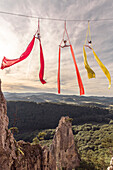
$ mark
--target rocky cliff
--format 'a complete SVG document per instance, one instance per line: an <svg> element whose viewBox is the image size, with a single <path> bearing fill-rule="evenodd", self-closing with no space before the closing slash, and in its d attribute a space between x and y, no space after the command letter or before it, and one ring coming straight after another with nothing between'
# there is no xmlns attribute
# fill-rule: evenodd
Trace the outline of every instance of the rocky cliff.
<svg viewBox="0 0 113 170"><path fill-rule="evenodd" d="M6 101L1 90L1 79L0 82L0 170L4 169L5 170L11 169L11 165L13 164L13 160L16 159L15 146L15 138L14 140L13 135L8 129L8 125L9 121L7 116L7 112Z"/></svg>
<svg viewBox="0 0 113 170"><path fill-rule="evenodd" d="M72 131L72 129L71 122L69 117L62 117L57 128L56 127L56 132L53 139L53 143L50 146L48 150L48 148L44 148L43 153L43 170L45 166L48 170L51 169L61 169L61 166L63 170L64 169L71 170L78 166L79 166L80 159L79 161L78 156L75 146L74 139L74 137ZM50 168L47 168L48 167Z"/></svg>
<svg viewBox="0 0 113 170"><path fill-rule="evenodd" d="M52 170L63 169L70 170L74 169L78 166L80 161L78 157L77 151L75 147L74 138L72 131L72 125L69 117L62 117L57 128L56 127L56 132L52 143L49 148L45 147L42 148L39 144L35 145L33 145L30 143L22 141L16 142L11 132L8 128L8 125L9 121L7 116L7 112L6 101L1 90L1 80L0 82L0 170Z"/></svg>

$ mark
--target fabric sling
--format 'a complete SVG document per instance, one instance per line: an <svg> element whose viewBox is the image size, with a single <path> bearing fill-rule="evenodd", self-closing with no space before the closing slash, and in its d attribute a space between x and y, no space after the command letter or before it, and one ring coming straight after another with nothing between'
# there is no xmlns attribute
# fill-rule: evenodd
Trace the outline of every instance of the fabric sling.
<svg viewBox="0 0 113 170"><path fill-rule="evenodd" d="M43 52L42 48L41 41L39 42L40 44L40 67L39 78L42 84L45 84L47 82L43 79L44 75L44 59Z"/></svg>
<svg viewBox="0 0 113 170"><path fill-rule="evenodd" d="M40 48L40 65L39 78L42 84L44 84L47 82L43 79L44 75L44 59L42 47L40 38L40 34L39 19L38 22L38 29L33 37L33 38L26 49L24 53L22 53L22 54L19 58L13 59L9 59L5 57L4 56L1 64L1 69L3 69L11 66L22 61L27 58L30 54L33 48L35 40L36 37L38 40L39 40ZM37 38L36 35L37 34L39 34L39 37Z"/></svg>
<svg viewBox="0 0 113 170"><path fill-rule="evenodd" d="M80 91L80 95L81 95L85 94L83 85L82 81L78 68L75 57L73 49L71 44L69 38L66 27L66 23L65 21L64 29L63 38L59 46L59 50L58 61L58 75L57 79L58 87L58 93L60 93L60 68L61 54L61 48L68 47L70 47L71 52L72 56L76 71L78 83ZM64 41L64 37L65 33L67 34L67 38L68 38L69 45L65 45L67 44L65 42L67 41ZM62 45L61 47L63 40L65 44L63 47Z"/></svg>
<svg viewBox="0 0 113 170"><path fill-rule="evenodd" d="M22 61L28 57L31 52L34 45L35 39L35 35L32 40L28 46L24 53L22 53L22 54L19 58L15 59L9 59L5 57L3 59L1 65L1 69L3 69L11 66Z"/></svg>
<svg viewBox="0 0 113 170"><path fill-rule="evenodd" d="M38 29L36 33L35 34L35 39L36 37L39 41L40 49L40 65L39 78L42 84L45 84L47 82L43 79L44 75L44 58L42 46L41 42L40 33L40 22L38 19ZM37 38L36 36L37 34Z"/></svg>
<svg viewBox="0 0 113 170"><path fill-rule="evenodd" d="M91 78L95 78L95 73L90 67L87 60L87 55L86 54L85 47L87 47L93 51L93 54L97 62L102 70L106 76L109 82L109 88L108 86L109 90L111 86L111 78L110 74L108 70L98 57L94 50L92 46L91 37L89 23L88 21L88 27L86 35L85 43L83 47L83 51L84 61L85 69L87 70L88 78L90 79ZM89 34L90 41L88 42L90 42L90 46L86 44L87 39L88 35Z"/></svg>

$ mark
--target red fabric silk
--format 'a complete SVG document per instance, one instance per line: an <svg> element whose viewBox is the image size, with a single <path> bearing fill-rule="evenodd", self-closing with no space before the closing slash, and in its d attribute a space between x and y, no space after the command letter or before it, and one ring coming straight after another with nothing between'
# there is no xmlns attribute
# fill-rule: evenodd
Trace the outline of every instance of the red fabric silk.
<svg viewBox="0 0 113 170"><path fill-rule="evenodd" d="M73 59L76 71L78 82L80 90L80 95L81 95L85 94L83 85L80 74L78 68L75 58L74 52L71 44L70 46L71 52Z"/></svg>
<svg viewBox="0 0 113 170"><path fill-rule="evenodd" d="M11 66L27 58L31 52L34 45L35 37L35 35L32 40L29 44L26 50L19 58L15 59L8 59L5 57L3 58L1 66L1 69L3 69Z"/></svg>
<svg viewBox="0 0 113 170"><path fill-rule="evenodd" d="M78 68L75 58L74 52L71 44L70 47L70 48L74 63L76 71L78 82L80 90L80 95L81 95L85 94L83 85L80 74ZM58 76L57 80L58 86L58 92L60 95L60 67L61 53L61 48L59 45L59 51L58 64Z"/></svg>
<svg viewBox="0 0 113 170"><path fill-rule="evenodd" d="M40 68L39 77L42 84L45 84L47 82L43 79L44 73L44 59L42 47L41 42L40 40L40 66L41 64Z"/></svg>
<svg viewBox="0 0 113 170"><path fill-rule="evenodd" d="M59 52L58 65L58 76L57 80L58 84L58 92L60 95L60 58L61 54L60 56L61 52L61 47L59 45Z"/></svg>

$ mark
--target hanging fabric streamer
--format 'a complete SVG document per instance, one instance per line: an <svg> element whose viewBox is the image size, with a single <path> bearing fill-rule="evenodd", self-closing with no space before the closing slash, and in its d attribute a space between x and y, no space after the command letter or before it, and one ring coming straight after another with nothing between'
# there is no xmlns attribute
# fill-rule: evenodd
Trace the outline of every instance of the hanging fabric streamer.
<svg viewBox="0 0 113 170"><path fill-rule="evenodd" d="M83 50L84 60L84 64L88 74L88 78L90 79L91 78L95 78L95 73L90 67L87 60L87 55L86 54L85 47L83 45Z"/></svg>
<svg viewBox="0 0 113 170"><path fill-rule="evenodd" d="M44 59L42 47L41 42L40 32L40 28L39 19L38 21L38 29L35 35L35 39L36 37L39 41L40 47L40 67L39 78L42 84L45 84L47 82L43 79L44 75Z"/></svg>
<svg viewBox="0 0 113 170"><path fill-rule="evenodd" d="M86 47L92 50L95 58L100 67L108 79L109 81L109 88L108 86L109 90L111 86L111 77L109 72L102 62L100 60L94 50L92 46L91 36L90 31L89 20L88 22L88 27L85 40L85 43L83 47L83 51L84 61L85 69L87 70L88 78L90 79L91 78L95 78L95 73L90 67L87 60L87 55L86 54L85 47ZM88 40L88 46L86 43ZM88 34L89 36L89 41L88 38Z"/></svg>
<svg viewBox="0 0 113 170"><path fill-rule="evenodd" d="M45 84L47 82L43 79L44 73L44 60L42 46L40 41L40 63L41 65L39 75L40 80L42 84Z"/></svg>
<svg viewBox="0 0 113 170"><path fill-rule="evenodd" d="M5 57L3 59L1 65L1 69L3 69L11 66L27 58L31 52L34 45L35 39L35 35L32 40L28 46L26 50L19 58L15 59L9 59Z"/></svg>
<svg viewBox="0 0 113 170"><path fill-rule="evenodd" d="M60 56L61 52L61 47L59 45L59 52L58 65L58 76L57 80L58 84L58 92L60 95L60 67L61 55Z"/></svg>
<svg viewBox="0 0 113 170"><path fill-rule="evenodd" d="M44 75L44 59L42 47L41 42L40 36L40 32L39 19L38 22L38 29L33 37L32 41L30 43L24 53L22 53L22 54L19 58L13 59L9 59L5 57L4 57L1 64L1 69L3 69L11 66L22 61L27 58L30 54L32 50L34 45L35 39L36 37L39 41L40 47L40 67L39 78L42 84L44 84L47 82L43 79Z"/></svg>
<svg viewBox="0 0 113 170"><path fill-rule="evenodd" d="M74 52L71 44L70 47L73 59L76 71L78 82L80 91L80 95L81 95L85 94L83 85L82 81L78 68L75 58Z"/></svg>
<svg viewBox="0 0 113 170"><path fill-rule="evenodd" d="M58 93L60 93L60 67L61 53L61 48L70 47L71 52L72 56L76 71L77 77L78 82L80 90L80 95L81 95L85 94L83 85L82 81L78 68L75 57L73 49L71 44L70 41L66 27L66 22L65 20L64 29L63 38L59 46L59 50L58 65L58 76L57 80L58 84ZM67 46L67 40L64 39L65 33L67 35L68 41L69 44ZM61 44L64 43L63 45Z"/></svg>

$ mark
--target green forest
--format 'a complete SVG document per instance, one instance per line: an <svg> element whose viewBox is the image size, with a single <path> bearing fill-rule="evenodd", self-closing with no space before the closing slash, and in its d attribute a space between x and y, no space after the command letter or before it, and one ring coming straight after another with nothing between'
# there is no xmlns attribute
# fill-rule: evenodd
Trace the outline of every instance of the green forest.
<svg viewBox="0 0 113 170"><path fill-rule="evenodd" d="M113 155L113 110L107 109L103 109L98 107L92 106L77 106L73 105L61 104L48 103L38 104L31 102L14 102L12 101L7 104L9 120L10 120L9 128L14 126L18 128L19 133L14 132L16 140L22 139L30 142L34 144L40 143L41 145L45 145L49 146L52 142L53 137L55 133L55 129L58 125L59 119L60 121L61 116L68 116L73 119L72 124L73 124L72 128L74 136L76 148L78 149L79 156L81 160L80 167L76 170L99 170L106 169L109 165L110 160Z"/></svg>
<svg viewBox="0 0 113 170"><path fill-rule="evenodd" d="M112 122L111 120L109 124L99 125L88 124L80 125L76 125L72 126L73 134L74 134L75 144L79 154L79 156L81 160L80 167L76 169L79 170L98 170L107 169L108 166L112 156L113 156L113 120ZM46 146L45 145L49 147L52 142L53 137L55 133L55 129L47 129L49 130L37 131L33 132L32 134L34 137L31 142L32 144L36 144L40 143L42 146Z"/></svg>

